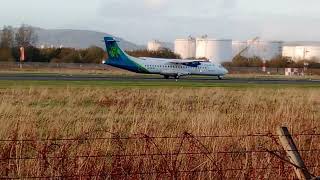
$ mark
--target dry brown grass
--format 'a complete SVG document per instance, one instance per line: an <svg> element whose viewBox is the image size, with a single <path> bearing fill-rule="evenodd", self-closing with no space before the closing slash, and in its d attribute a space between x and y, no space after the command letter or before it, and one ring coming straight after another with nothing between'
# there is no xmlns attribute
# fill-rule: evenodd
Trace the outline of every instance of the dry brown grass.
<svg viewBox="0 0 320 180"><path fill-rule="evenodd" d="M320 89L314 89L222 89L141 89L65 88L50 89L49 88L26 88L4 89L0 90L0 139L30 139L34 141L23 142L0 142L0 158L5 160L0 161L0 173L2 177L50 176L99 175L110 172L108 178L127 178L134 179L139 178L156 179L160 178L203 179L214 179L251 178L260 179L291 178L295 177L293 171L290 166L269 153L244 153L248 150L281 149L276 143L276 139L267 137L206 138L193 138L192 135L235 135L265 133L275 133L275 127L282 125L288 126L293 133L309 132L308 133L320 132ZM315 149L320 147L320 137L295 137L300 149ZM86 158L76 156L108 156L112 154L164 154L169 153L183 153L175 156L112 157ZM81 138L113 137L113 140L43 141L36 141L40 139L55 138ZM313 166L319 162L319 152L302 152L307 164ZM228 154L192 155L182 155L190 152L204 153L217 151L242 151L237 153ZM182 136L182 139L147 139L145 135L154 136ZM233 169L242 168L247 169L242 171L208 171L206 170L227 169ZM8 158L23 158L25 157L37 157L37 160L8 160ZM320 167L309 169L316 174L320 175ZM131 136L139 139L117 139L118 135L122 137ZM141 174L141 172L156 172L167 172L156 174ZM83 176L82 179L95 178L99 179L103 177ZM196 171L192 173L183 173L178 171Z"/></svg>
<svg viewBox="0 0 320 180"><path fill-rule="evenodd" d="M53 67L49 68L45 67L41 67L37 68L33 67L25 67L21 69L16 67L14 68L9 67L9 68L4 67L0 67L0 73L49 73L68 74L82 74L91 75L89 74L97 75L101 74L102 75L106 74L109 75L136 75L136 73L131 72L108 66L104 67L106 68L91 68L85 67L81 68L77 67L73 68L57 68Z"/></svg>

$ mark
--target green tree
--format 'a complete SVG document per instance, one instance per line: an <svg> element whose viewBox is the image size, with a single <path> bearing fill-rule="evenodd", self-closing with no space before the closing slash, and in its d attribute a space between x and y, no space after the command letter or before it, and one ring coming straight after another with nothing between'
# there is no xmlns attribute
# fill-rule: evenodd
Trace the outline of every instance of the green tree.
<svg viewBox="0 0 320 180"><path fill-rule="evenodd" d="M83 50L80 51L81 56L81 60L79 60L83 63L96 63L98 64L102 62L102 60L106 59L106 54L104 50L102 48L94 46L92 46L87 49Z"/></svg>
<svg viewBox="0 0 320 180"><path fill-rule="evenodd" d="M77 49L69 48L63 48L59 50L59 54L49 62L58 63L77 63L82 62L79 60L81 60L79 51L75 50Z"/></svg>
<svg viewBox="0 0 320 180"><path fill-rule="evenodd" d="M236 56L232 61L232 66L237 67L248 67L248 59L242 56Z"/></svg>
<svg viewBox="0 0 320 180"><path fill-rule="evenodd" d="M294 62L291 58L287 57L277 56L279 57L274 58L267 62L267 66L269 67L278 68L283 68L290 67L294 66L295 63Z"/></svg>
<svg viewBox="0 0 320 180"><path fill-rule="evenodd" d="M15 61L14 57L12 55L11 49L7 48L0 48L0 61L13 62Z"/></svg>
<svg viewBox="0 0 320 180"><path fill-rule="evenodd" d="M43 62L52 62L50 61L54 59L57 58L61 51L61 49L59 48L46 48L44 49L40 49L40 52L42 59Z"/></svg>
<svg viewBox="0 0 320 180"><path fill-rule="evenodd" d="M15 35L15 40L16 46L21 47L25 47L36 46L37 40L38 42L38 37L33 27L25 25L22 25L17 31Z"/></svg>
<svg viewBox="0 0 320 180"><path fill-rule="evenodd" d="M224 63L225 66L232 67L261 67L263 66L263 62L261 58L257 57L253 57L249 58L242 56L237 56L233 58L232 62L228 62Z"/></svg>
<svg viewBox="0 0 320 180"><path fill-rule="evenodd" d="M11 48L13 47L14 39L14 32L12 27L10 26L4 26L4 27L1 33L0 46L0 48Z"/></svg>
<svg viewBox="0 0 320 180"><path fill-rule="evenodd" d="M37 48L32 46L28 46L30 47L25 48L26 60L24 61L40 62L46 62L42 55L40 51L41 50Z"/></svg>
<svg viewBox="0 0 320 180"><path fill-rule="evenodd" d="M25 61L28 62L48 62L44 57L41 53L40 49L37 48L32 46L30 46L25 48ZM12 50L12 54L15 60L18 61L19 61L20 57L20 49L19 47L15 47L10 50Z"/></svg>
<svg viewBox="0 0 320 180"><path fill-rule="evenodd" d="M262 67L263 66L263 62L261 58L257 57L252 57L254 58L249 58L248 61L248 66L251 67Z"/></svg>
<svg viewBox="0 0 320 180"><path fill-rule="evenodd" d="M128 54L135 57L149 57L158 58L175 59L180 59L181 57L173 52L169 49L161 49L163 50L155 51L141 50L131 51L127 51Z"/></svg>

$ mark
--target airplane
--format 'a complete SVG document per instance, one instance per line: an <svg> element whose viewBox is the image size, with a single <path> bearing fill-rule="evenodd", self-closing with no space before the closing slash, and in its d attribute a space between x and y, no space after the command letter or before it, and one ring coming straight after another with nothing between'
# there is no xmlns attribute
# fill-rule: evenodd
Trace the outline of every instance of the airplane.
<svg viewBox="0 0 320 180"><path fill-rule="evenodd" d="M182 76L194 75L209 76L213 76L218 77L219 80L223 79L223 76L229 72L220 64L218 64L211 61L201 60L195 60L173 59L152 58L146 57L142 57L138 58L130 56L123 51L118 45L118 41L111 37L104 37L106 48L108 55L108 59L102 62L104 64L137 73L150 74L157 74L162 75L165 79L169 79L171 77L178 79Z"/></svg>

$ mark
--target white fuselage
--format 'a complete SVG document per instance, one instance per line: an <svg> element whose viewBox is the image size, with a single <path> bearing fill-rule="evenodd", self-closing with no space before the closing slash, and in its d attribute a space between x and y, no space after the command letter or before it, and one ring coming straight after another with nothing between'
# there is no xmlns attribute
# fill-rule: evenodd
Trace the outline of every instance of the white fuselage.
<svg viewBox="0 0 320 180"><path fill-rule="evenodd" d="M187 63L172 63L173 59L166 59L152 58L144 57L142 58L134 59L137 61L146 69L151 73L153 74L170 75L177 75L181 76L188 75L196 75L215 76L223 76L229 72L221 65L208 61L209 62Z"/></svg>
<svg viewBox="0 0 320 180"><path fill-rule="evenodd" d="M229 72L221 65L214 63L210 61L198 60L168 59L144 57L138 58L130 56L123 51L118 45L116 40L112 37L103 37L106 45L106 50L108 54L108 60L103 62L103 64L107 64L116 67L130 71L138 73L153 74L158 74L162 75L167 79L173 77L177 79L181 76L192 75L196 75L217 76L220 80L222 76L223 76Z"/></svg>

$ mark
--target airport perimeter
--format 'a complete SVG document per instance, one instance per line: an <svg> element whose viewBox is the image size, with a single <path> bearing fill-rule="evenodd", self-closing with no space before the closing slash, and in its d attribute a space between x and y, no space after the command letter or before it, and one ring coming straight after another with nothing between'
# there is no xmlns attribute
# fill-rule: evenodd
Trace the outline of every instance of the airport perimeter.
<svg viewBox="0 0 320 180"><path fill-rule="evenodd" d="M294 169L286 157L285 150L281 147L275 129L280 126L286 126L292 130L294 139L310 173L320 175L319 161L320 125L318 120L320 116L319 88L296 88L305 86L295 85L290 89L290 85L282 85L276 88L265 85L254 89L252 85L247 85L243 88L232 84L232 88L221 85L217 88L195 88L191 85L181 86L148 86L125 82L121 85L105 85L110 82L100 81L15 81L1 81L0 95L0 149L0 168L4 170L0 172L0 176L5 179L86 179L90 178L101 179L112 178L181 179L208 178L235 179L244 178L255 179L264 178L275 179L296 177Z"/></svg>
<svg viewBox="0 0 320 180"><path fill-rule="evenodd" d="M320 79L317 75L289 77L276 73L271 75L260 73L237 73L228 75L222 80L212 77L191 76L178 79L165 79L158 75L140 75L108 67L104 69L83 66L55 67L33 66L21 68L14 67L0 73L0 129L0 149L0 168L7 170L0 172L0 177L6 179L104 179L109 178L148 179L264 179L295 178L296 174L291 162L286 158L285 149L279 145L281 136L276 134L275 129L280 126L286 126L294 130L293 137L299 147L295 150L301 154L310 175L320 175L319 155L320 132L318 120L320 116L319 106Z"/></svg>
<svg viewBox="0 0 320 180"><path fill-rule="evenodd" d="M108 67L104 69L83 66L71 67L39 67L32 66L21 68L14 67L0 73L0 129L0 149L0 169L6 169L0 173L0 177L6 179L178 179L279 179L297 177L295 167L287 157L286 152L297 152L301 154L308 175L314 177L320 174L319 162L320 126L317 120L320 116L320 78L316 75L287 77L276 71L272 75L259 72L247 73L241 69L236 73L228 75L222 80L212 77L192 76L179 79L165 79L158 75L140 75ZM280 146L281 136L274 131L280 126L286 126L293 131L292 137L299 147L293 151Z"/></svg>

